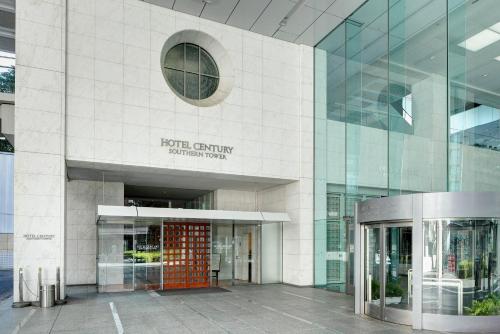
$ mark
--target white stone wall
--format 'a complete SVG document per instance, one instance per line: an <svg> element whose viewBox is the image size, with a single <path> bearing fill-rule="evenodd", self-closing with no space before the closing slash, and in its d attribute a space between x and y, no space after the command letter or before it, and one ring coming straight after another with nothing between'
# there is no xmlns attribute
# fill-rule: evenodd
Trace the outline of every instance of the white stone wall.
<svg viewBox="0 0 500 334"><path fill-rule="evenodd" d="M68 47L67 160L97 162L283 178L298 180L300 173L300 116L301 104L308 104L310 100L301 101L302 90L301 49L313 49L282 41L135 0L107 0L91 1L70 0L68 7ZM184 29L200 30L217 39L228 52L234 68L235 79L234 88L224 102L212 107L196 107L186 103L175 95L164 80L160 65L160 52L165 41L173 34ZM227 160L207 159L169 154L168 149L160 145L162 137L175 139L234 146L233 154ZM312 97L312 90L307 97Z"/></svg>
<svg viewBox="0 0 500 334"><path fill-rule="evenodd" d="M225 210L248 211L257 211L257 206L256 202L257 198L256 192L248 191L233 190L223 189L219 189L214 192L215 210Z"/></svg>
<svg viewBox="0 0 500 334"><path fill-rule="evenodd" d="M15 225L15 268L23 267L29 288L35 292L38 267L43 267L44 282L54 282L57 266L65 274L69 284L92 283L94 278L92 227L95 201L91 183L76 181L66 182L66 163L107 163L117 165L149 167L233 175L280 178L292 183L283 187L281 202L294 221L284 232L284 247L291 250L284 255L284 282L305 285L312 284L312 150L313 140L312 89L313 67L312 48L289 43L134 0L28 0L17 3L16 32L17 66L16 71L16 102ZM185 29L202 30L217 39L228 51L235 73L234 87L226 100L217 106L205 108L194 107L177 98L165 82L160 68L160 52L165 41L176 32ZM205 159L170 154L161 144L160 137L232 146L234 151L227 160ZM226 209L255 209L256 198L241 192L239 199L219 201ZM25 234L53 234L49 240L26 240ZM35 298L26 291L24 298L29 301Z"/></svg>
<svg viewBox="0 0 500 334"><path fill-rule="evenodd" d="M66 282L67 285L83 284L96 284L97 232L97 205L115 205L122 206L124 199L124 187L123 183L112 182L84 181L74 180L67 182L66 237L66 269L67 273Z"/></svg>
<svg viewBox="0 0 500 334"><path fill-rule="evenodd" d="M19 268L23 268L28 289L24 289L24 300L36 300L37 297L28 291L36 293L38 267L42 268L43 283L54 282L57 266L64 272L65 163L64 157L65 151L65 86L64 82L65 68L65 0L25 0L16 2L16 47L15 142L16 146L15 161L14 212L14 265L16 273ZM40 240L31 240L28 235L48 235ZM14 288L14 301L19 299L18 290ZM18 286L18 276L14 274L14 286ZM64 295L64 276L61 294Z"/></svg>

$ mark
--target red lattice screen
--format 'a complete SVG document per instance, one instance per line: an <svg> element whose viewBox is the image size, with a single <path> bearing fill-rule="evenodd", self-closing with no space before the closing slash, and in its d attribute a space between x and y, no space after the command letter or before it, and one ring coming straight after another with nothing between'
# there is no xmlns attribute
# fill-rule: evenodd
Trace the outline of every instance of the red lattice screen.
<svg viewBox="0 0 500 334"><path fill-rule="evenodd" d="M163 289L192 288L209 287L210 283L210 269L209 265L210 257L210 224L204 223L169 223L164 223L163 258L164 262L163 271Z"/></svg>

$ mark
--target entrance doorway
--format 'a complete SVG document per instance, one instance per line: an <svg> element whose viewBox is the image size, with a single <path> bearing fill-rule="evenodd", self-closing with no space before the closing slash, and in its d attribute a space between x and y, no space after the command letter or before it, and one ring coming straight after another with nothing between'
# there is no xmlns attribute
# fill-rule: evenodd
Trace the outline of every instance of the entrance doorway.
<svg viewBox="0 0 500 334"><path fill-rule="evenodd" d="M213 285L226 285L257 284L261 283L261 263L260 259L261 247L261 225L237 224L215 224L213 228L212 257L212 271L216 270L214 277Z"/></svg>
<svg viewBox="0 0 500 334"><path fill-rule="evenodd" d="M210 286L210 223L180 223L164 222L163 227L163 289L190 288L202 288Z"/></svg>
<svg viewBox="0 0 500 334"><path fill-rule="evenodd" d="M410 223L385 223L365 226L365 257L364 261L365 267L364 277L365 281L365 314L379 319L402 324L411 325L412 321L411 313L412 307L412 228Z"/></svg>

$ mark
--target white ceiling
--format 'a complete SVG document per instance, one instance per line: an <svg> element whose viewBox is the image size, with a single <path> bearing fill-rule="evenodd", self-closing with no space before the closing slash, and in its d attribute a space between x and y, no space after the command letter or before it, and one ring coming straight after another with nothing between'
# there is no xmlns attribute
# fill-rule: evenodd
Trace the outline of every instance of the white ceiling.
<svg viewBox="0 0 500 334"><path fill-rule="evenodd" d="M86 162L67 160L67 175L69 180L86 180L112 182L122 182L127 185L135 185L147 187L161 187L181 189L190 189L212 191L218 189L229 189L251 191L259 191L268 188L293 182L294 180L238 175L232 175L215 173L173 170L162 168L158 168L134 166Z"/></svg>
<svg viewBox="0 0 500 334"><path fill-rule="evenodd" d="M291 42L313 46L317 43L366 0L204 0L142 0L150 3L210 20ZM290 13L286 25L280 27L280 22Z"/></svg>

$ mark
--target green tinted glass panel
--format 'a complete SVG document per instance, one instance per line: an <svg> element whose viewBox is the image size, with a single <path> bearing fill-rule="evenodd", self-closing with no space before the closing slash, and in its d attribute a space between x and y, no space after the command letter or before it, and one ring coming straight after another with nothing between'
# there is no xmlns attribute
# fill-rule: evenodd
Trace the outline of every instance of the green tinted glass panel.
<svg viewBox="0 0 500 334"><path fill-rule="evenodd" d="M168 51L165 61L165 66L168 68L183 70L184 68L184 44L178 44Z"/></svg>
<svg viewBox="0 0 500 334"><path fill-rule="evenodd" d="M199 73L199 47L195 45L191 44L186 44L186 49L185 70L189 72L195 73Z"/></svg>
<svg viewBox="0 0 500 334"><path fill-rule="evenodd" d="M167 78L170 84L175 91L182 95L184 95L184 72L182 71L167 69L166 72L167 74Z"/></svg>
<svg viewBox="0 0 500 334"><path fill-rule="evenodd" d="M218 86L219 80L218 78L210 77L202 75L201 77L200 94L200 99L204 99L207 98L213 94L216 90Z"/></svg>
<svg viewBox="0 0 500 334"><path fill-rule="evenodd" d="M218 70L216 65L214 61L210 55L204 50L200 48L200 73L202 74L206 74L212 76L219 76Z"/></svg>
<svg viewBox="0 0 500 334"><path fill-rule="evenodd" d="M186 72L186 88L185 95L187 98L194 99L199 99L199 75Z"/></svg>

